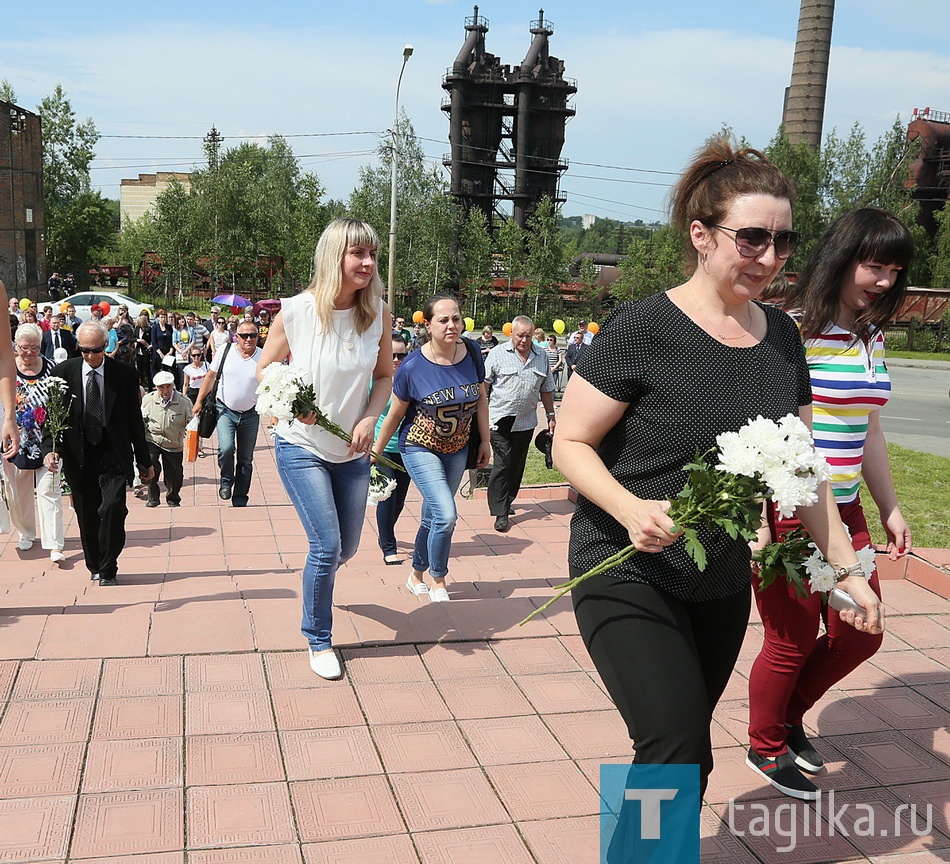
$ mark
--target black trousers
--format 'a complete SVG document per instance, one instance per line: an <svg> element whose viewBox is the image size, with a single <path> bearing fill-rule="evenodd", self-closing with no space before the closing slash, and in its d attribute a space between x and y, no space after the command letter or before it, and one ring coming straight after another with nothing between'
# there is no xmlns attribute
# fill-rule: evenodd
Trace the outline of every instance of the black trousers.
<svg viewBox="0 0 950 864"><path fill-rule="evenodd" d="M163 449L150 441L148 445L154 471L153 479L149 482L148 495L149 501L158 501L160 497L159 480L163 470L166 490L166 501L173 503L180 503L180 494L183 483L183 452L174 452Z"/></svg>
<svg viewBox="0 0 950 864"><path fill-rule="evenodd" d="M85 562L90 573L96 573L105 578L115 578L118 570L117 561L126 541L125 521L128 511L126 503L127 478L118 459L107 445L103 444L88 448L82 470L72 470L64 463L66 478L71 488L74 508L76 512Z"/></svg>
<svg viewBox="0 0 950 864"><path fill-rule="evenodd" d="M636 751L635 764L700 764L700 795L704 793L713 764L710 730L712 715L732 672L746 631L751 603L750 588L720 600L687 603L649 585L602 575L588 579L573 590L573 601L580 632L606 688L625 721ZM583 572L572 567L569 574L574 578Z"/></svg>
<svg viewBox="0 0 950 864"><path fill-rule="evenodd" d="M487 493L490 514L496 517L506 516L521 487L528 452L534 434L533 430L514 432L509 431L515 418L502 418L491 431L490 440L493 452L493 464L489 479Z"/></svg>

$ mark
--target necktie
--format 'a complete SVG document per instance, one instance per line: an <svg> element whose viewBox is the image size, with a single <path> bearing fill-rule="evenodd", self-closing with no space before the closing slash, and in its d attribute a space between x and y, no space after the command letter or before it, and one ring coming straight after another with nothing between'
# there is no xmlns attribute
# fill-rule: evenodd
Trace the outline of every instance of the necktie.
<svg viewBox="0 0 950 864"><path fill-rule="evenodd" d="M55 343L54 348L58 350L61 346L60 345L60 339L58 331L54 334L55 336Z"/></svg>
<svg viewBox="0 0 950 864"><path fill-rule="evenodd" d="M87 379L85 393L85 427L86 437L90 444L97 445L101 442L103 421L101 395L95 371L89 371Z"/></svg>

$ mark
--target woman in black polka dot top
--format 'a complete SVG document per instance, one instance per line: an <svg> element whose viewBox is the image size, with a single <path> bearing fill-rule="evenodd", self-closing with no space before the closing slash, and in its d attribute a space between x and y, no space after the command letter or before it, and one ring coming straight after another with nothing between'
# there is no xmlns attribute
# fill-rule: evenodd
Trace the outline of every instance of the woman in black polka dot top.
<svg viewBox="0 0 950 864"><path fill-rule="evenodd" d="M732 671L747 627L750 605L750 551L747 544L714 529L699 532L709 560L704 573L690 560L666 510L687 479L682 466L715 445L716 436L760 415L774 420L799 411L808 422L812 390L796 324L782 311L754 302L794 250L800 236L791 229L792 183L756 150L738 149L725 137L709 141L683 175L672 194L672 224L688 234L687 281L659 295L617 307L587 350L566 389L554 444L554 461L580 494L572 526L568 563L574 578L633 541L639 552L622 565L582 583L573 593L575 615L593 661L628 727L639 764L699 763L702 790L713 764L709 730L712 713ZM817 505L797 512L830 561L844 567L857 561L826 488Z"/></svg>

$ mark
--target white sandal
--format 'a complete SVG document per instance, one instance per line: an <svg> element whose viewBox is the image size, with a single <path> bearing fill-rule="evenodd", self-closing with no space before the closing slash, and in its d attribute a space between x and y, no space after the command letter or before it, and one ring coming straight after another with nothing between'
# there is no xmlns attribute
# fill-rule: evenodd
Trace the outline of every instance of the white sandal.
<svg viewBox="0 0 950 864"><path fill-rule="evenodd" d="M417 597L429 593L429 587L423 582L416 584L413 583L411 573L407 579L406 586L410 593Z"/></svg>

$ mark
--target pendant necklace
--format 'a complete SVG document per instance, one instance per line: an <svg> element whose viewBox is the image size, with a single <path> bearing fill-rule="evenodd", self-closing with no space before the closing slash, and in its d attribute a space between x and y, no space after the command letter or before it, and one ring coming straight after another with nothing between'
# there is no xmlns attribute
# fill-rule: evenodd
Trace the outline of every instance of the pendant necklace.
<svg viewBox="0 0 950 864"><path fill-rule="evenodd" d="M353 341L354 333L354 329L352 325L346 336L340 334L336 329L335 324L331 324L331 329L344 345L347 350L353 350L354 345Z"/></svg>
<svg viewBox="0 0 950 864"><path fill-rule="evenodd" d="M718 327L713 323L698 300L691 286L688 285L689 292L698 310L703 318L710 326L716 334L718 338L727 341L735 341L751 335L752 323L752 312L751 305L748 304L749 320L747 327L747 332L741 334L737 336L728 336L720 332Z"/></svg>

